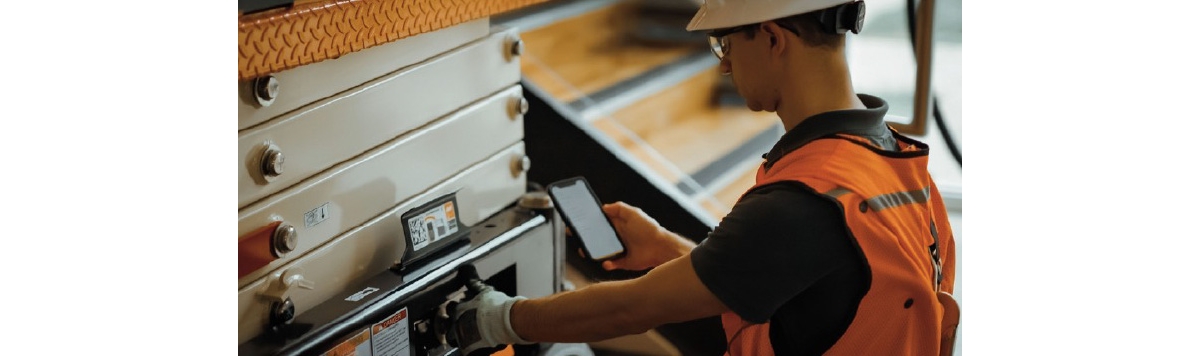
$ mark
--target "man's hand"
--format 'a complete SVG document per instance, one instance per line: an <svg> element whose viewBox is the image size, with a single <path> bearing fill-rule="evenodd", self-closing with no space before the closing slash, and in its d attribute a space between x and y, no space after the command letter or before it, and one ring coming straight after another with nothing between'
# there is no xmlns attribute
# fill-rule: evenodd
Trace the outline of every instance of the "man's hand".
<svg viewBox="0 0 1200 356"><path fill-rule="evenodd" d="M626 246L626 252L623 257L603 262L602 267L607 270L621 269L638 271L652 268L686 254L695 247L695 243L665 229L656 221L647 215L639 208L634 207L622 202L603 205L602 209L616 228L618 234Z"/></svg>
<svg viewBox="0 0 1200 356"><path fill-rule="evenodd" d="M455 305L451 311L453 319L452 329L462 354L467 355L480 354L484 355L493 353L502 349L509 344L528 344L513 331L510 316L512 305L525 297L510 297L477 280L474 280L467 285L469 299Z"/></svg>

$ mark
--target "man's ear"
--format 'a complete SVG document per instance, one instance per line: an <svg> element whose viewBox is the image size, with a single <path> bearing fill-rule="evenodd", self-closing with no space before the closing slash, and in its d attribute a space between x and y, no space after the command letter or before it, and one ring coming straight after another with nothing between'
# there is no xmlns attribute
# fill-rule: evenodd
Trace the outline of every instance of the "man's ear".
<svg viewBox="0 0 1200 356"><path fill-rule="evenodd" d="M760 25L762 31L764 35L768 36L770 48L770 53L774 55L782 55L787 43L784 39L784 29L774 22L772 21L767 21Z"/></svg>

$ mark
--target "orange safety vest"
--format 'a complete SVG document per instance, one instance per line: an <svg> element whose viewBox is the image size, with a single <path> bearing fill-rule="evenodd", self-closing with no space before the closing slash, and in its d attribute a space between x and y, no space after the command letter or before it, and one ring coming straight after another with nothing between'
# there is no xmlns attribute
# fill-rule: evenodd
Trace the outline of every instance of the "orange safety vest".
<svg viewBox="0 0 1200 356"><path fill-rule="evenodd" d="M930 355L949 354L958 320L958 308L952 297L955 273L955 245L943 201L927 170L928 145L895 133L901 151L885 152L856 136L841 135L814 140L785 155L768 170L762 165L757 173L755 188L782 181L797 181L840 203L851 237L861 249L870 271L870 287L858 306L854 320L845 332L826 353L832 355ZM770 323L751 324L730 311L721 316L731 356L774 355L769 333Z"/></svg>

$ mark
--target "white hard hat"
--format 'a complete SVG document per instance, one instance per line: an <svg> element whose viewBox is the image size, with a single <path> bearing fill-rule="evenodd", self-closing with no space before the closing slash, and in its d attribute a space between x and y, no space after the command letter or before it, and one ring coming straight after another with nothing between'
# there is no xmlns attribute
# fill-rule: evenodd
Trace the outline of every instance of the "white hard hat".
<svg viewBox="0 0 1200 356"><path fill-rule="evenodd" d="M853 0L704 0L695 16L686 27L686 31L708 30L722 28L726 28L767 21L827 8L852 1Z"/></svg>

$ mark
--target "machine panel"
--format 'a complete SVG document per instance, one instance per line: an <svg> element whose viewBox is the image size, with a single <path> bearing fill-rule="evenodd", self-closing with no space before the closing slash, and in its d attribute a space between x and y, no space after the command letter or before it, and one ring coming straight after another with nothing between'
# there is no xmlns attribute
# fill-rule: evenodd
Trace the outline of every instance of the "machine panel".
<svg viewBox="0 0 1200 356"><path fill-rule="evenodd" d="M510 118L507 112L508 99L519 94L519 87L514 87L485 101L474 105L374 149L351 161L343 163L286 190L240 210L238 236L243 236L259 228L280 220L293 227L298 237L293 250L300 253L363 222L409 197L521 140L523 133L522 118ZM524 156L507 157L518 164Z"/></svg>
<svg viewBox="0 0 1200 356"><path fill-rule="evenodd" d="M302 257L280 259L239 281L239 344L258 334L268 322L272 304L285 297L291 299L297 315L349 287L397 263L404 254L403 227L401 216L413 208L448 194L455 193L459 204L458 215L464 224L472 226L512 204L525 190L523 172L514 176L511 163L514 157L524 157L523 143L518 143L488 159L405 201L362 225L336 237ZM550 264L552 260L550 252L534 248L526 252L506 252L506 254L547 253L544 257L533 255L532 262L541 259ZM306 289L300 284L301 280L312 283L312 289ZM480 271L493 271L490 267ZM540 273L532 270L524 273ZM368 295L374 291L361 292Z"/></svg>
<svg viewBox="0 0 1200 356"><path fill-rule="evenodd" d="M243 130L259 124L313 102L333 96L338 93L393 72L486 36L489 32L489 20L485 18L449 27L438 31L429 32L348 54L338 58L318 62L282 71L272 74L277 82L278 90L269 106L260 105L253 92L254 81L239 81L238 120L238 130Z"/></svg>
<svg viewBox="0 0 1200 356"><path fill-rule="evenodd" d="M257 127L239 133L238 169L239 173L238 204L240 208L275 193L379 144L423 125L479 99L510 87L519 81L519 63L507 57L503 49L516 31L495 32L486 38L379 79L369 82L337 96L319 101ZM519 89L502 100L508 100L499 112L518 116L513 107L522 99ZM321 81L302 81L316 83Z"/></svg>
<svg viewBox="0 0 1200 356"><path fill-rule="evenodd" d="M391 331L393 335L402 331L408 334L407 342L398 345L393 337L386 343L393 349L407 348L415 355L440 355L454 348L441 342L437 336L444 333L444 318L438 318L448 302L461 300L464 290L460 273L466 268L476 271L475 275L504 293L538 297L552 294L559 277L553 274L555 260L550 256L562 235L557 235L550 219L537 212L516 207L503 210L470 230L470 240L446 251L435 260L405 270L393 269L382 270L369 279L353 285L306 312L299 313L290 323L275 326L265 334L240 343L239 355L311 355L363 344L362 330L369 330L371 339ZM374 290L369 294L363 295L363 290ZM392 330L384 330L388 326L398 326Z"/></svg>

